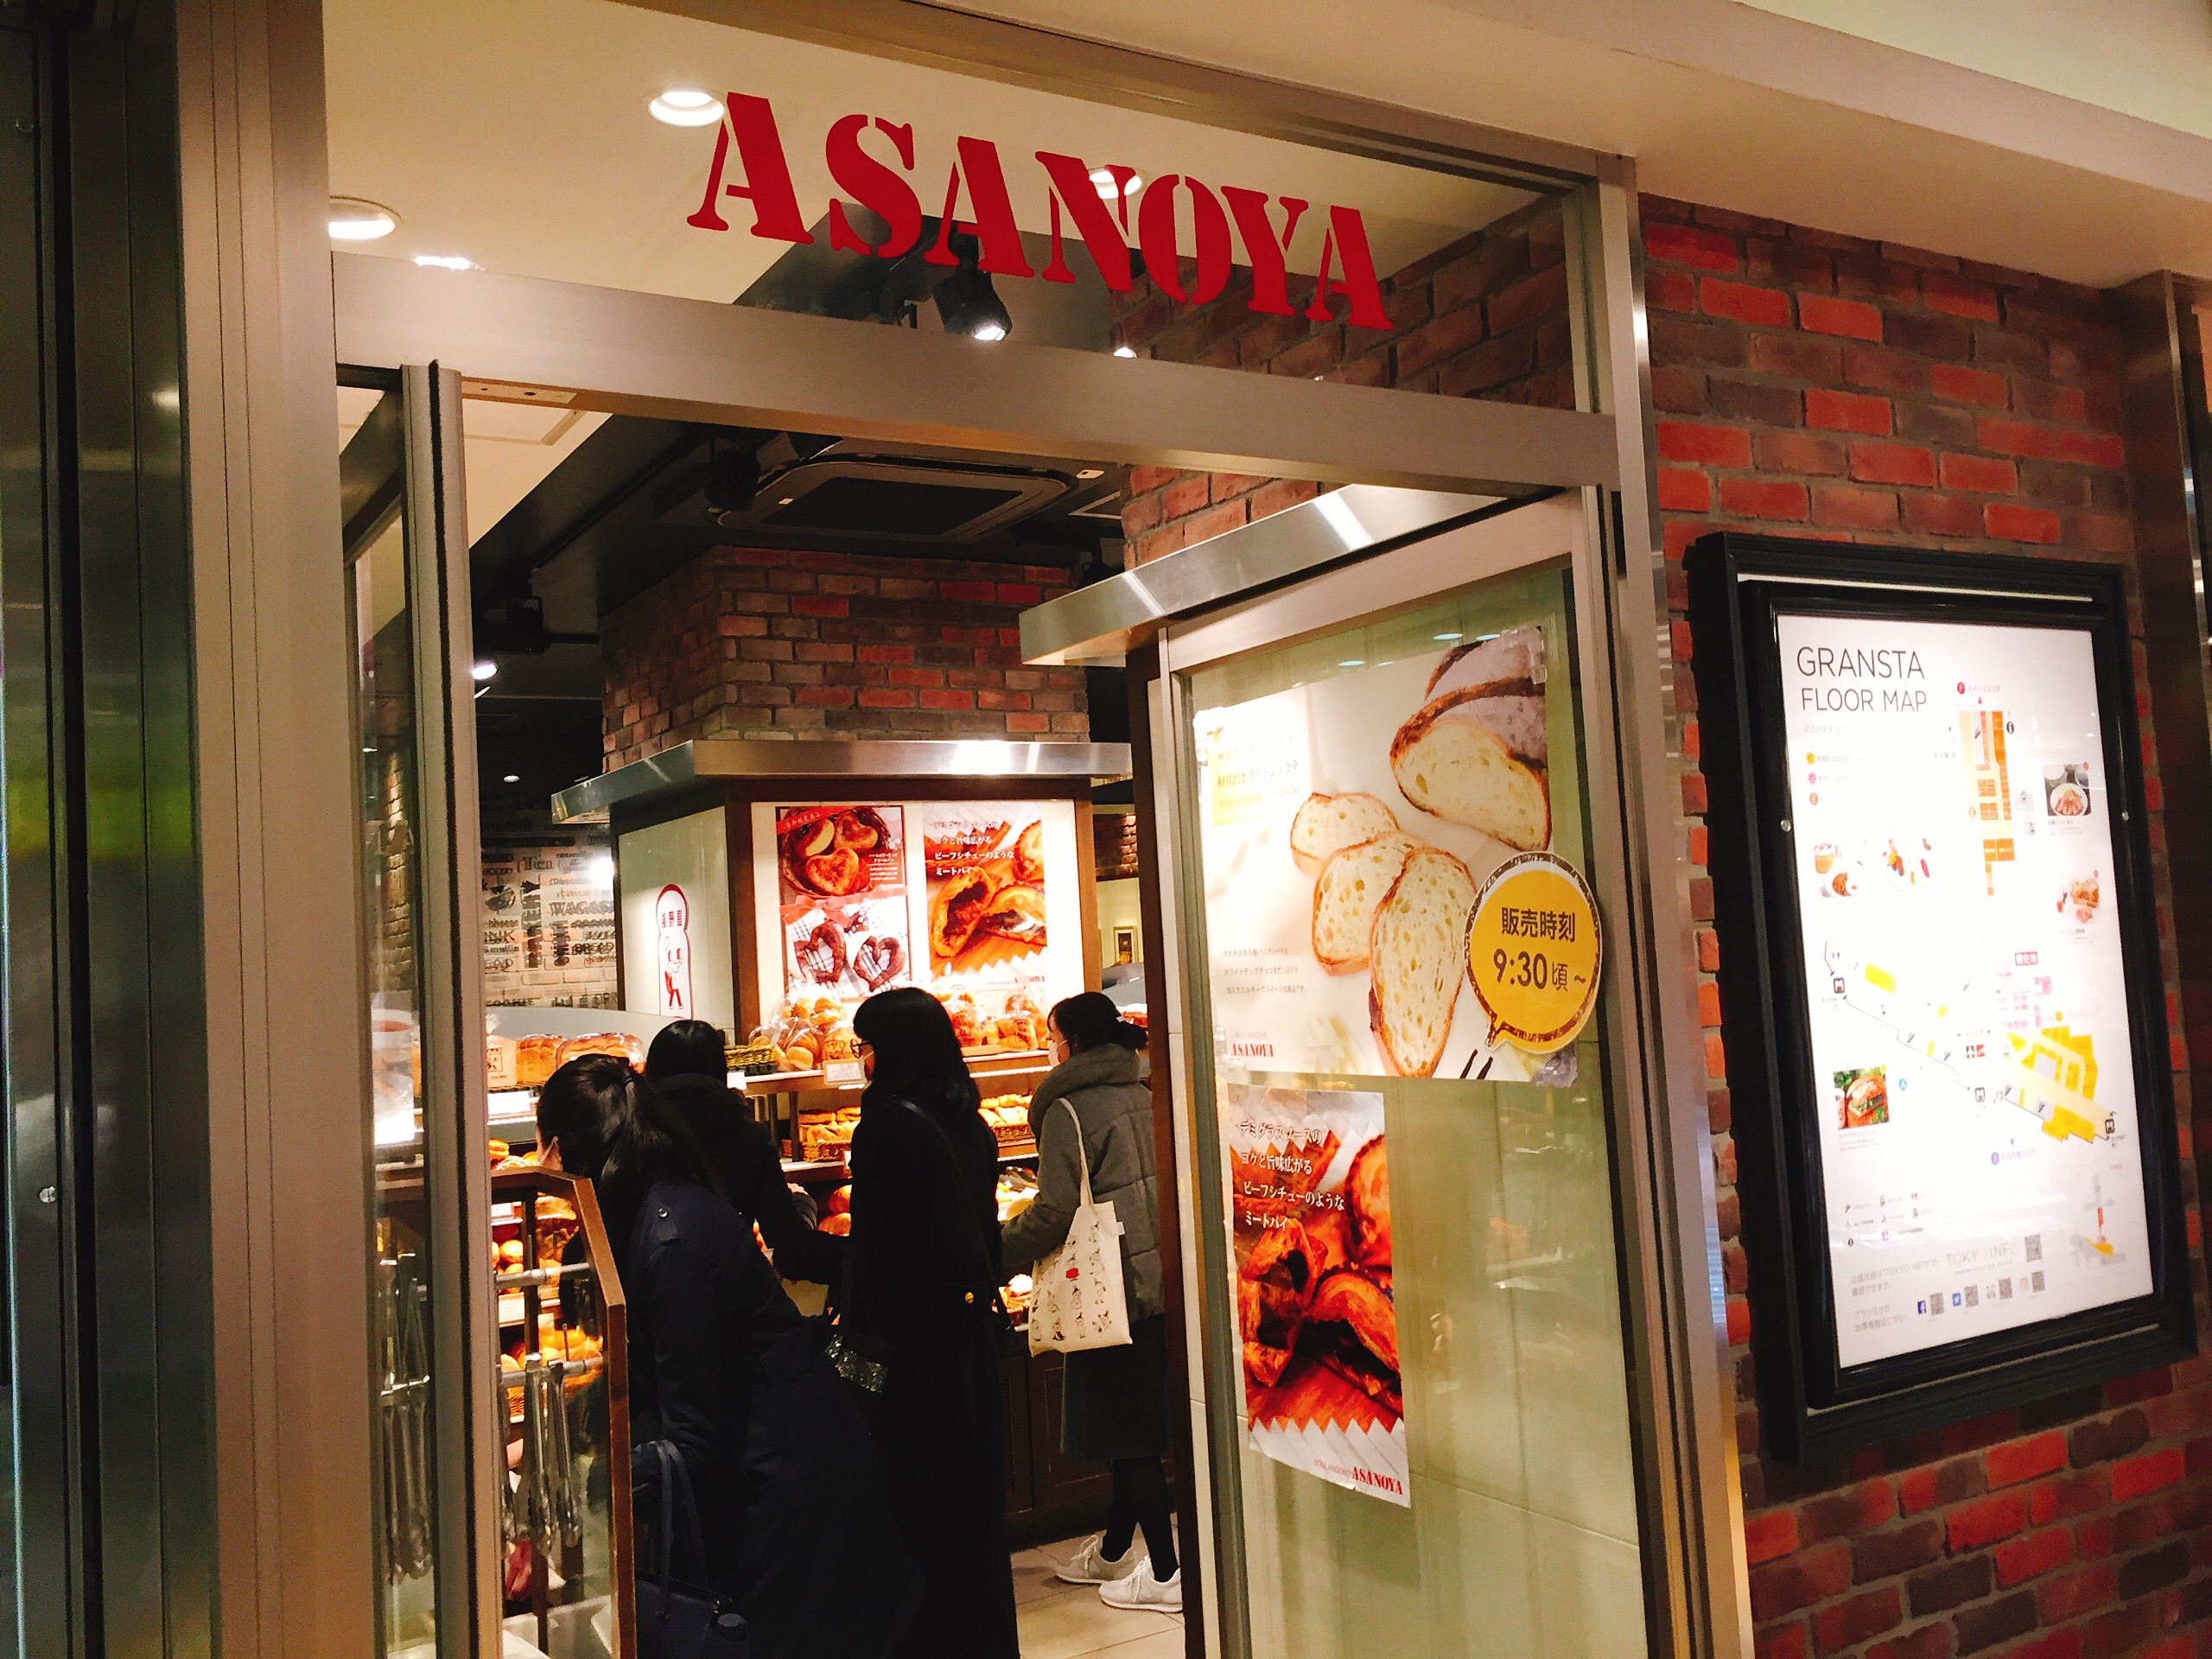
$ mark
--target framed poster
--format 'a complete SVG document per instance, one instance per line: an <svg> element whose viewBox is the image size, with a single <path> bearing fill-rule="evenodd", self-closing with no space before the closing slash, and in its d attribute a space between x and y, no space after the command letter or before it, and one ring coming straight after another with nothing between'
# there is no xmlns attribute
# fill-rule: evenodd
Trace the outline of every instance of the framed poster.
<svg viewBox="0 0 2212 1659"><path fill-rule="evenodd" d="M1689 555L1721 978L1764 1420L1782 1456L1815 1457L2159 1363L2194 1350L2185 1241L2123 575L2111 566L1893 551L1723 535L1701 541Z"/></svg>

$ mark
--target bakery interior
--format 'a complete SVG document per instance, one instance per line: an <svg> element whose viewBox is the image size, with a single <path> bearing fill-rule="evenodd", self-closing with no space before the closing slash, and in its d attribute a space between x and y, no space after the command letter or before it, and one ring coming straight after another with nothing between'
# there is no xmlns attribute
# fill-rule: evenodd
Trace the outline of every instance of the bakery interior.
<svg viewBox="0 0 2212 1659"><path fill-rule="evenodd" d="M1049 1065L1042 1014L1058 998L1103 987L1135 1022L1146 1020L1126 686L1119 669L1023 669L1013 631L1023 606L1120 569L1125 469L1080 457L1007 457L814 434L731 428L563 408L537 391L464 385L463 438L471 591L491 1230L519 1532L537 1539L505 1585L510 1629L545 1652L591 1652L576 1614L602 1601L625 1504L593 1481L556 1398L591 1389L619 1327L610 1250L570 1186L536 1168L535 1096L555 1067L583 1053L617 1053L642 1066L652 1037L685 1013L726 1033L729 1084L779 1138L788 1179L823 1231L847 1227L848 1154L862 1086L850 1017L873 988L919 982L947 1002L1001 1147L1001 1217L1018 1213L1037 1190L1027 1100ZM420 1052L409 946L405 754L406 682L401 532L370 477L400 400L381 377L356 374L337 398L365 671L363 796L383 884L370 923L377 942L376 1126L391 1397L429 1358L405 1281L427 1271ZM1109 1471L1059 1453L1059 1356L1008 1357L1008 1542L1022 1552L1103 1524ZM1054 335L1072 325L1063 296L1034 315L970 269L885 296L882 269L797 248L755 288L897 325ZM400 1504L387 1542L391 1624L412 1623L408 1564L427 1532ZM667 980L670 930L681 938L680 989ZM818 1310L825 1287L795 1283L794 1300ZM1017 1277L1007 1298L1018 1323L1028 1283Z"/></svg>

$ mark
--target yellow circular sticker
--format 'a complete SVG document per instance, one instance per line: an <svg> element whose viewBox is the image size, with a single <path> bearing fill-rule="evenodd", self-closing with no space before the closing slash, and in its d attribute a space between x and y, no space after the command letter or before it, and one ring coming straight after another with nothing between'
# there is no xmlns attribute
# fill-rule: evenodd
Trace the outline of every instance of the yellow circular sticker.
<svg viewBox="0 0 2212 1659"><path fill-rule="evenodd" d="M1468 926L1469 980L1491 1025L1490 1042L1507 1038L1523 1049L1541 1053L1554 1052L1572 1041L1586 1024L1594 1006L1601 965L1599 928L1593 896L1577 870L1552 854L1535 851L1512 857L1492 874L1479 894Z"/></svg>

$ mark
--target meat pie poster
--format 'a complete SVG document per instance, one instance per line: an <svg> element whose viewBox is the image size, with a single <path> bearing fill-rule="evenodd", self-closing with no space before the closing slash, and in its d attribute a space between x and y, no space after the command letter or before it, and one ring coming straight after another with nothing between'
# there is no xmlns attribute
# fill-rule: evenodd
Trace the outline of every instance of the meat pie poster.
<svg viewBox="0 0 2212 1659"><path fill-rule="evenodd" d="M923 821L923 860L927 888L929 972L933 982L971 975L992 982L1043 982L1043 955L1051 941L1047 914L1046 827L1034 803L997 802L917 808Z"/></svg>
<svg viewBox="0 0 2212 1659"><path fill-rule="evenodd" d="M907 905L904 810L897 805L826 804L777 808L774 823L779 868L779 918L786 996L856 1001L913 977Z"/></svg>
<svg viewBox="0 0 2212 1659"><path fill-rule="evenodd" d="M1410 1507L1408 1446L1393 1288L1392 1234L1381 1094L1271 1089L1231 1083L1222 1092L1223 1129L1229 1163L1235 1281L1249 1440L1262 1455L1347 1488Z"/></svg>

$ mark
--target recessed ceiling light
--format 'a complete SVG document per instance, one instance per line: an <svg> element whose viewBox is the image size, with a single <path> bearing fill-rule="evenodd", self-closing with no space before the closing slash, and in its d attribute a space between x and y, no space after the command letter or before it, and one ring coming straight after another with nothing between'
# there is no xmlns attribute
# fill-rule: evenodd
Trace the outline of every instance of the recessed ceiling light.
<svg viewBox="0 0 2212 1659"><path fill-rule="evenodd" d="M1355 658L1340 660L1337 665L1341 668L1353 668L1365 665L1364 659Z"/></svg>
<svg viewBox="0 0 2212 1659"><path fill-rule="evenodd" d="M505 784L511 785L518 784L520 780L519 774L505 774L502 780Z"/></svg>
<svg viewBox="0 0 2212 1659"><path fill-rule="evenodd" d="M1093 480L1103 476L1104 469L1095 467L1078 468L1075 476L1080 480Z"/></svg>
<svg viewBox="0 0 2212 1659"><path fill-rule="evenodd" d="M779 499L778 505L792 505L796 498L792 497L785 497Z"/></svg>
<svg viewBox="0 0 2212 1659"><path fill-rule="evenodd" d="M1464 636L1459 632L1446 632L1433 635L1434 641L1448 643L1459 641Z"/></svg>
<svg viewBox="0 0 2212 1659"><path fill-rule="evenodd" d="M715 124L722 118L722 104L711 94L697 88L668 88L650 101L649 111L654 118L664 124L682 127L695 127Z"/></svg>
<svg viewBox="0 0 2212 1659"><path fill-rule="evenodd" d="M480 683L487 682L496 676L499 671L496 662L488 658L479 658L473 663L472 674L474 680Z"/></svg>
<svg viewBox="0 0 2212 1659"><path fill-rule="evenodd" d="M1133 359L1138 354L1134 348L1125 344L1115 347L1113 354L1118 358Z"/></svg>
<svg viewBox="0 0 2212 1659"><path fill-rule="evenodd" d="M413 263L419 267L429 267L456 271L464 271L475 269L474 262L464 257L418 254L413 257Z"/></svg>
<svg viewBox="0 0 2212 1659"><path fill-rule="evenodd" d="M378 239L391 233L399 226L399 216L394 210L363 199L331 197L328 210L328 234L332 238L345 241L366 241Z"/></svg>
<svg viewBox="0 0 2212 1659"><path fill-rule="evenodd" d="M1089 176L1101 200L1111 202L1116 200L1117 189L1115 170L1109 168L1101 167L1091 170ZM1118 194L1133 195L1141 188L1144 181L1141 176L1131 171L1128 175L1126 183L1120 187Z"/></svg>

